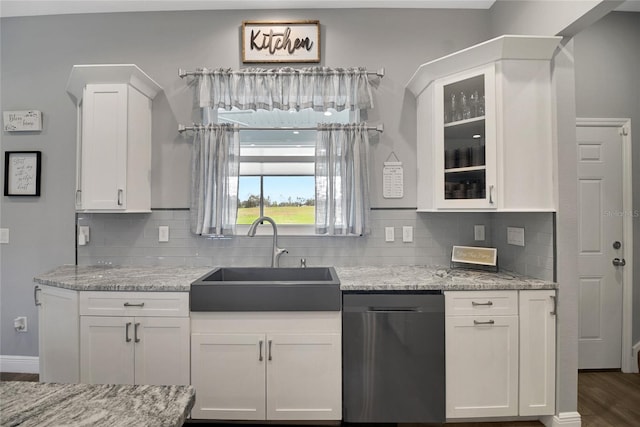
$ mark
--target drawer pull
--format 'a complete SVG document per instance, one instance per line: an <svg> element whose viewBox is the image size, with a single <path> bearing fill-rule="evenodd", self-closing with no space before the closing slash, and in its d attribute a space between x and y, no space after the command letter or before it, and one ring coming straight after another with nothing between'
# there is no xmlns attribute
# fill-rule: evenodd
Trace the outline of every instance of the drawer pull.
<svg viewBox="0 0 640 427"><path fill-rule="evenodd" d="M472 306L492 306L493 304L493 302L492 301L488 301L484 303L480 303L478 302L472 301Z"/></svg>
<svg viewBox="0 0 640 427"><path fill-rule="evenodd" d="M491 325L495 324L495 322L494 320L484 321L480 321L474 320L474 325Z"/></svg>
<svg viewBox="0 0 640 427"><path fill-rule="evenodd" d="M129 327L130 327L132 323L131 322L127 322L126 324L125 331L125 341L127 342L131 342L131 338L129 336Z"/></svg>
<svg viewBox="0 0 640 427"><path fill-rule="evenodd" d="M37 297L38 293L41 289L39 286L35 286L34 289L34 301L36 306L41 306L42 304L38 299Z"/></svg>
<svg viewBox="0 0 640 427"><path fill-rule="evenodd" d="M134 304L127 302L125 302L124 305L124 307L140 307L140 308L144 307L145 302Z"/></svg>
<svg viewBox="0 0 640 427"><path fill-rule="evenodd" d="M550 311L550 315L555 316L557 315L557 300L556 296L550 296L553 302L553 308L551 312Z"/></svg>

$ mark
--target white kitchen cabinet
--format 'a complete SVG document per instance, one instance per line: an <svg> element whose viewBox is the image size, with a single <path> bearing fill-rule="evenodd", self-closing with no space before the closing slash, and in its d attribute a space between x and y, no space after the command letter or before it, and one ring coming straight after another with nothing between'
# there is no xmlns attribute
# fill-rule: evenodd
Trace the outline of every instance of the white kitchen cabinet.
<svg viewBox="0 0 640 427"><path fill-rule="evenodd" d="M556 302L555 290L527 290L519 292L519 312L520 326L519 330L520 348L520 357L519 412L520 416L533 415L551 415L555 413L556 319Z"/></svg>
<svg viewBox="0 0 640 427"><path fill-rule="evenodd" d="M533 36L502 36L419 66L407 86L417 98L417 199L418 211L457 211L461 210L496 211L556 211L555 144L552 117L553 99L550 62L560 38Z"/></svg>
<svg viewBox="0 0 640 427"><path fill-rule="evenodd" d="M445 294L446 307L452 306L451 300L464 297L468 304L469 310L477 312L463 315L449 315L445 308L446 376L446 418L465 418L507 416L514 416L518 414L518 340L517 291L488 291L486 292L449 292ZM493 297L502 298L513 303L504 310L494 310Z"/></svg>
<svg viewBox="0 0 640 427"><path fill-rule="evenodd" d="M240 312L236 313L192 313L191 363L192 367L191 379L198 397L191 416L195 419L262 420L341 420L341 327L340 312L293 312L289 313L271 312Z"/></svg>
<svg viewBox="0 0 640 427"><path fill-rule="evenodd" d="M39 348L39 378L40 382L75 383L79 382L79 340L78 293L75 291L42 285L38 285L35 289L36 304L38 308Z"/></svg>
<svg viewBox="0 0 640 427"><path fill-rule="evenodd" d="M516 290L510 291L445 291L446 377L446 419L497 417L502 416L539 416L555 414L555 290Z"/></svg>
<svg viewBox="0 0 640 427"><path fill-rule="evenodd" d="M154 292L82 292L80 296L80 382L97 384L104 383L142 384L160 385L165 384L189 384L189 332L188 293ZM95 315L101 313L108 315Z"/></svg>
<svg viewBox="0 0 640 427"><path fill-rule="evenodd" d="M78 121L76 210L84 212L150 212L151 123L152 113L152 100L162 88L135 65L75 65L72 70L66 90L76 97L78 112Z"/></svg>

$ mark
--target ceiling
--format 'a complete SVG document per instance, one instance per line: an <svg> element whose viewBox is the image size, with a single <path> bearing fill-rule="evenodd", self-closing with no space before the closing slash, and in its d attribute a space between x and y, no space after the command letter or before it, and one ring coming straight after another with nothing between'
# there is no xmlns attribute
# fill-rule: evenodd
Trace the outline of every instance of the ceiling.
<svg viewBox="0 0 640 427"><path fill-rule="evenodd" d="M421 8L450 9L489 9L496 1L494 0L342 0L0 0L0 17L30 16L43 15L150 11L201 10L246 9L311 9L334 8ZM615 10L640 12L640 0L627 0Z"/></svg>

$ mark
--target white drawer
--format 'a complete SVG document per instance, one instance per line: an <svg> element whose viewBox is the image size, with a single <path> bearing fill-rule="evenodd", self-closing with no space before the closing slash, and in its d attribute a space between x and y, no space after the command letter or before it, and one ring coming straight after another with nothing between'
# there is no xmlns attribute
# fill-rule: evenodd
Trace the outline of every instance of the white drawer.
<svg viewBox="0 0 640 427"><path fill-rule="evenodd" d="M518 315L518 291L514 290L501 291L449 291L445 292L445 315L449 316L464 315L474 315L472 316L485 315L497 316L504 315Z"/></svg>
<svg viewBox="0 0 640 427"><path fill-rule="evenodd" d="M150 316L183 317L189 317L189 292L136 292L84 291L80 293L80 315L101 316Z"/></svg>

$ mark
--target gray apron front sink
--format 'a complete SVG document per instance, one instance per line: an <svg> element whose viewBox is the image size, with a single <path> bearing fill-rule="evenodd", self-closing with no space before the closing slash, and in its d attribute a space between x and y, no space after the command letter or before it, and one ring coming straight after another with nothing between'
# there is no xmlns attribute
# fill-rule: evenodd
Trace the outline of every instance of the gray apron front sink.
<svg viewBox="0 0 640 427"><path fill-rule="evenodd" d="M339 311L341 307L340 283L334 267L289 268L244 267L221 267L213 270L191 284L190 299L190 311L195 312L226 311Z"/></svg>

